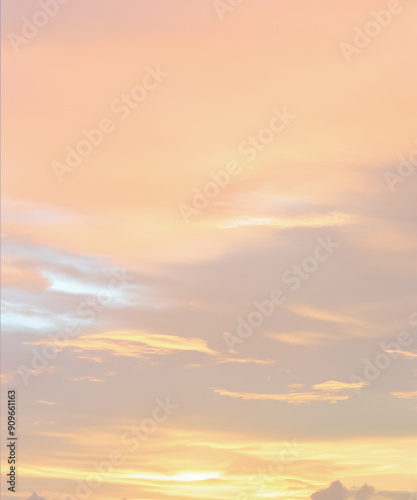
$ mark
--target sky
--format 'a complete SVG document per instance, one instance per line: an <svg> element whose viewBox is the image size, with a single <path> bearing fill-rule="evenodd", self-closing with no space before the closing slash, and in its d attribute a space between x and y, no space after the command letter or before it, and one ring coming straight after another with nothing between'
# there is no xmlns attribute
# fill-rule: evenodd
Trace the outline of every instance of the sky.
<svg viewBox="0 0 417 500"><path fill-rule="evenodd" d="M259 499L312 500L414 500L417 496L417 411L416 205L417 129L416 4L414 0L154 0L5 0L2 4L2 215L1 490L4 500L246 500ZM7 400L10 389L16 393L17 491L8 491Z"/></svg>

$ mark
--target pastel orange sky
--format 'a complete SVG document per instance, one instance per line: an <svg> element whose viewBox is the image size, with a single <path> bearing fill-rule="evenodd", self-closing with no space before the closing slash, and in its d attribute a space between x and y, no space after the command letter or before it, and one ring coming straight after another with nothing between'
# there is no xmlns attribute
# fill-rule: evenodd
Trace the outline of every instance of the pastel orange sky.
<svg viewBox="0 0 417 500"><path fill-rule="evenodd" d="M2 443L2 497L6 500L122 500L282 499L292 500L414 500L417 491L416 378L417 345L415 200L417 156L416 2L412 0L49 0L2 1L2 433L6 431L8 389L18 391L18 487L16 493L8 491L6 450Z"/></svg>

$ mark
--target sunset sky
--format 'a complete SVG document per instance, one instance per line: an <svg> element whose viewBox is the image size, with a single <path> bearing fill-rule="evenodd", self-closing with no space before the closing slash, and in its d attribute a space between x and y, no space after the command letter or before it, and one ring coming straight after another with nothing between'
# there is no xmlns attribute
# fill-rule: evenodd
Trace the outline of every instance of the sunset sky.
<svg viewBox="0 0 417 500"><path fill-rule="evenodd" d="M2 5L2 415L2 497L6 500L229 500L415 500L417 496L417 308L416 301L417 59L416 0L49 0L3 0ZM17 492L8 492L6 444L7 390L17 390Z"/></svg>

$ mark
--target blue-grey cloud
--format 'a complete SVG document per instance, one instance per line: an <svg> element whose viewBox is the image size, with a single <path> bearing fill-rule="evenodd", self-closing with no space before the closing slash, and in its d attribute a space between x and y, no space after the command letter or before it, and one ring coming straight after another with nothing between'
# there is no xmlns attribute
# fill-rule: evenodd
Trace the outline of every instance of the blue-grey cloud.
<svg viewBox="0 0 417 500"><path fill-rule="evenodd" d="M407 500L409 497L409 493L405 492L400 492L378 491L373 487L366 484L359 488L348 489L339 481L333 481L328 488L317 491L310 496L311 500Z"/></svg>

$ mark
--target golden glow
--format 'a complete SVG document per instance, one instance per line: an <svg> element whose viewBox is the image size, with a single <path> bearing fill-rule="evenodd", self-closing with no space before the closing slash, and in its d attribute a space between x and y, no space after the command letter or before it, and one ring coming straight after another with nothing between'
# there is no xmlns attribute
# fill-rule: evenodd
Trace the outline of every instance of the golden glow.
<svg viewBox="0 0 417 500"><path fill-rule="evenodd" d="M394 490L399 480L405 489L411 489L414 484L416 462L415 449L417 443L415 439L388 439L336 441L297 441L249 439L244 436L227 434L227 442L221 434L206 432L207 439L201 439L201 433L187 430L164 430L165 449L176 449L176 461L172 461L169 455L159 454L161 444L159 440L144 442L136 454L129 454L124 448L119 448L126 462L114 466L112 473L102 475L103 483L110 485L117 485L121 493L128 491L131 486L152 491L156 499L175 493L187 498L219 499L233 499L243 495L254 494L254 485L263 483L263 489L257 491L268 498L278 491L287 499L307 499L314 491L329 486L328 476L336 468L345 479L347 485L363 484L367 481L378 481L381 489ZM96 471L91 462L103 460L111 449L115 448L115 440L110 436L94 435L95 431L90 429L92 441L97 443L96 456L91 455L90 443L85 443L86 458L80 462L77 456L57 457L55 466L48 464L48 457L39 457L37 465L29 465L31 457L24 452L19 470L22 478L47 478L51 481L60 478L73 480L74 494L78 481L89 481ZM235 465L226 459L232 451L235 457ZM300 481L304 482L302 488L293 489ZM253 481L255 476L260 482ZM83 446L80 439L81 452Z"/></svg>

